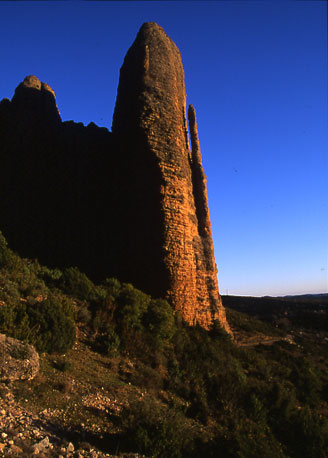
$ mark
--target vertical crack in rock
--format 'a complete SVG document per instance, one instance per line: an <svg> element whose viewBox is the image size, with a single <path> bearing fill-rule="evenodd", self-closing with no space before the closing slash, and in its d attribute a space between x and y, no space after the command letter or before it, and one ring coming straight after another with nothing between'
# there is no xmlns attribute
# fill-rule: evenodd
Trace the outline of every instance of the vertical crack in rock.
<svg viewBox="0 0 328 458"><path fill-rule="evenodd" d="M194 195L198 222L199 234L204 237L208 236L211 237L211 231L210 222L207 193L206 178L202 165L201 153L200 149L196 117L194 106L189 104L188 111L188 117L192 150L192 172Z"/></svg>
<svg viewBox="0 0 328 458"><path fill-rule="evenodd" d="M124 140L123 153L135 178L132 191L140 196L140 214L136 210L135 221L146 227L150 225L153 233L157 234L156 238L138 236L135 242L147 253L152 253L151 260L143 258L143 262L161 279L161 286L152 294L165 294L177 311L191 324L198 323L208 329L215 319L230 333L219 294L207 200L206 181L202 166L194 108L189 108L189 118L192 146L192 157L190 153L186 123L186 98L183 67L179 50L161 27L154 23L146 23L141 28L126 56L121 70L112 130L114 135Z"/></svg>

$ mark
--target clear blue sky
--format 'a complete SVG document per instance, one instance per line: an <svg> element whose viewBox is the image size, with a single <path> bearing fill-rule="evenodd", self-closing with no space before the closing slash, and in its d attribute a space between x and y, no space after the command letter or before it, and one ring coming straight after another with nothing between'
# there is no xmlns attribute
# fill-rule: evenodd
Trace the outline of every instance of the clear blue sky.
<svg viewBox="0 0 328 458"><path fill-rule="evenodd" d="M277 295L314 292L327 292L328 220L327 57L326 2L313 1L284 1L82 2L0 2L0 39L1 59L0 98L11 98L15 88L26 75L33 73L55 90L62 119L94 123L110 128L120 69L126 52L143 22L154 21L161 25L180 49L186 76L187 102L195 105L204 166L208 179L209 201L220 289L223 294L259 295Z"/></svg>

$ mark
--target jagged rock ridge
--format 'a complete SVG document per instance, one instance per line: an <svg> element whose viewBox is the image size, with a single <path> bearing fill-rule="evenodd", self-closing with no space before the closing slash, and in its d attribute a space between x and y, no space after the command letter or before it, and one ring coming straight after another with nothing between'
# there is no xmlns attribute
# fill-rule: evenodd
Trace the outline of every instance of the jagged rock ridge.
<svg viewBox="0 0 328 458"><path fill-rule="evenodd" d="M146 23L141 28L124 61L121 71L111 133L92 124L86 127L70 122L62 123L52 89L31 75L19 85L11 102L4 100L0 105L1 160L4 166L0 188L4 200L0 204L1 228L11 244L24 255L38 257L41 261L62 266L76 264L93 278L117 276L156 296L166 297L190 324L199 323L207 329L215 319L229 332L218 289L217 276L207 199L206 179L202 166L194 107L189 107L188 116L192 149L188 139L184 74L179 50L161 27L154 23ZM15 197L8 197L9 184L16 186ZM25 223L24 239L15 224ZM24 175L24 171L29 170L29 179ZM24 141L13 142L13 137Z"/></svg>

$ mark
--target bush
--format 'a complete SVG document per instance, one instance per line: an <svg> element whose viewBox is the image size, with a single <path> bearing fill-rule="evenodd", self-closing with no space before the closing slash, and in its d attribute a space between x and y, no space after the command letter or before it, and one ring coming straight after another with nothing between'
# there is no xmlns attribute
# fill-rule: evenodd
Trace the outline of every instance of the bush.
<svg viewBox="0 0 328 458"><path fill-rule="evenodd" d="M175 325L173 309L167 301L160 299L151 300L146 311L143 316L143 324L150 337L150 345L154 348L162 349L166 343L170 341L174 334L175 330Z"/></svg>
<svg viewBox="0 0 328 458"><path fill-rule="evenodd" d="M129 410L124 411L122 417L122 426L124 430L124 440L128 445L131 450L144 454L148 456L164 458L181 458L185 456L192 456L193 434L189 428L182 413L173 409L165 408L154 402L143 400L143 401L132 404Z"/></svg>
<svg viewBox="0 0 328 458"><path fill-rule="evenodd" d="M95 290L95 285L91 281L84 273L80 272L77 267L71 267L64 270L62 276L60 280L60 286L63 290L66 293L76 297L82 300L88 300L92 294Z"/></svg>
<svg viewBox="0 0 328 458"><path fill-rule="evenodd" d="M13 306L19 303L21 296L18 286L18 284L10 279L2 272L0 272L0 282L1 286L0 291L0 301L6 304L7 305L11 305Z"/></svg>
<svg viewBox="0 0 328 458"><path fill-rule="evenodd" d="M26 340L31 331L30 324L28 316L26 312L26 306L20 304L17 306L12 305L0 306L0 332L12 337L22 340Z"/></svg>
<svg viewBox="0 0 328 458"><path fill-rule="evenodd" d="M6 265L6 260L8 249L6 240L2 233L0 231L0 268Z"/></svg>
<svg viewBox="0 0 328 458"><path fill-rule="evenodd" d="M161 389L163 385L163 381L161 373L156 369L154 369L146 365L139 364L137 370L133 375L131 379L132 383L141 387L145 389L150 390L156 392Z"/></svg>
<svg viewBox="0 0 328 458"><path fill-rule="evenodd" d="M307 407L305 407L299 411L295 412L290 422L289 429L289 436L287 440L290 455L296 458L303 457L324 458L328 458L328 441L327 432L324 431L323 423L318 414Z"/></svg>
<svg viewBox="0 0 328 458"><path fill-rule="evenodd" d="M21 259L9 248L6 240L1 231L0 232L0 269L3 268L11 269L16 267L16 265L21 263Z"/></svg>
<svg viewBox="0 0 328 458"><path fill-rule="evenodd" d="M104 283L104 287L105 287L108 293L112 298L114 301L118 297L122 288L122 286L120 282L117 279L113 278L107 278Z"/></svg>
<svg viewBox="0 0 328 458"><path fill-rule="evenodd" d="M75 341L75 325L72 316L73 312L70 304L66 299L50 295L47 299L40 301L32 300L15 305L17 306L8 305L0 308L0 328L2 332L15 338L27 341L35 346L38 351L52 353L54 352L63 353L72 347Z"/></svg>
<svg viewBox="0 0 328 458"><path fill-rule="evenodd" d="M86 323L90 323L92 317L91 313L88 308L87 303L82 302L84 303L80 304L78 304L78 306L76 316L76 320L81 323L88 324Z"/></svg>
<svg viewBox="0 0 328 458"><path fill-rule="evenodd" d="M264 426L266 425L267 415L267 410L264 406L260 399L258 397L254 392L251 392L250 395L247 400L247 406L246 404L248 415L259 425Z"/></svg>
<svg viewBox="0 0 328 458"><path fill-rule="evenodd" d="M270 414L271 422L275 428L280 428L283 422L289 421L290 417L296 409L297 404L296 401L295 390L293 386L285 386L280 382L275 382L272 388L268 393L267 403L270 409Z"/></svg>
<svg viewBox="0 0 328 458"><path fill-rule="evenodd" d="M294 384L297 388L298 396L301 401L306 402L315 408L319 400L319 396L322 386L319 378L311 364L303 358L298 358L293 365L292 370L290 375L290 379Z"/></svg>
<svg viewBox="0 0 328 458"><path fill-rule="evenodd" d="M142 320L143 316L147 310L151 299L150 296L136 289L131 284L124 284L117 298L117 308L115 314L115 318L122 332L127 332L130 330L141 331L144 329Z"/></svg>
<svg viewBox="0 0 328 458"><path fill-rule="evenodd" d="M51 296L45 300L33 304L27 304L26 312L29 318L30 328L35 330L29 337L29 341L36 347L39 352L58 353L63 353L74 345L75 339L75 326L72 314L68 313L69 308L69 303L62 298Z"/></svg>
<svg viewBox="0 0 328 458"><path fill-rule="evenodd" d="M63 275L62 271L56 268L57 269L51 269L47 267L43 266L39 266L37 273L38 277L44 281L48 286L54 287L59 285L59 282Z"/></svg>
<svg viewBox="0 0 328 458"><path fill-rule="evenodd" d="M204 385L202 386L197 385L192 387L188 396L190 400L189 406L186 412L188 416L198 420L202 423L206 425L208 421L210 414L210 410L207 399L206 387Z"/></svg>
<svg viewBox="0 0 328 458"><path fill-rule="evenodd" d="M97 350L110 356L114 356L118 353L120 346L120 338L116 333L113 326L110 324L103 328L101 333L97 335L95 344Z"/></svg>

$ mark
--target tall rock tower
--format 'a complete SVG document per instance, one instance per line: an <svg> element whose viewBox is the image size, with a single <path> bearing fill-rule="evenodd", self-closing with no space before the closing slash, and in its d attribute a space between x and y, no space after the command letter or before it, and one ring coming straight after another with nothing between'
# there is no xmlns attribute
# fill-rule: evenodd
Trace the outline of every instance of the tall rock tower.
<svg viewBox="0 0 328 458"><path fill-rule="evenodd" d="M75 265L97 282L111 276L127 282L155 297L166 297L183 318L191 324L198 323L208 329L215 319L230 333L219 293L207 197L206 178L203 170L194 108L190 106L187 115L183 68L179 49L156 23L146 23L141 28L125 59L121 69L119 85L111 132L92 123L85 127L81 123L61 122L53 90L34 76L29 76L17 87L12 100L4 99L0 104L0 228L12 248L24 257L35 258L47 266L64 268ZM189 120L190 148L187 122L187 116Z"/></svg>
<svg viewBox="0 0 328 458"><path fill-rule="evenodd" d="M113 135L120 140L122 161L124 161L126 174L129 178L128 189L134 204L126 202L127 212L122 209L122 216L129 214L130 224L126 221L126 226L134 235L129 237L134 243L130 245L131 259L144 259L139 269L149 274L147 281L153 284L153 293L166 297L187 322L209 328L213 320L218 320L225 329L230 332L219 293L207 198L206 179L202 166L194 107L190 106L188 112L190 134L192 149L189 145L186 110L186 98L183 67L179 50L162 28L155 23L145 23L127 53L121 71L112 128Z"/></svg>

